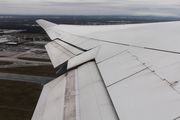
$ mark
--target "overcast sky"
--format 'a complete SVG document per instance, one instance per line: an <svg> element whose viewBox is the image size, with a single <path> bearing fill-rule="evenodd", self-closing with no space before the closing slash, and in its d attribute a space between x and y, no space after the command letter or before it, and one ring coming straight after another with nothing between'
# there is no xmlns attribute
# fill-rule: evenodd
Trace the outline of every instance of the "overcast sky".
<svg viewBox="0 0 180 120"><path fill-rule="evenodd" d="M166 16L180 16L180 0L88 0L90 1L84 0L0 0L0 14L28 14L49 15L147 15Z"/></svg>

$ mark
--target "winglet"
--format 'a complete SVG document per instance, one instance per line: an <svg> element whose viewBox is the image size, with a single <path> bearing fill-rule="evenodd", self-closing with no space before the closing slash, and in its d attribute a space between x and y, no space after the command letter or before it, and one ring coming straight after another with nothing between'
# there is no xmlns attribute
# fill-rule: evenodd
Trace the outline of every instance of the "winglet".
<svg viewBox="0 0 180 120"><path fill-rule="evenodd" d="M52 27L56 26L57 24L47 21L43 20L44 19L40 19L36 21L41 27L45 30Z"/></svg>

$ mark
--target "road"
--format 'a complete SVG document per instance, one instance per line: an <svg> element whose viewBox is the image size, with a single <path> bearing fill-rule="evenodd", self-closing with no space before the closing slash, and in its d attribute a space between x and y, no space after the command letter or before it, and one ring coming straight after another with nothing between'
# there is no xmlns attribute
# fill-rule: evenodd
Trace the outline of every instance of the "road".
<svg viewBox="0 0 180 120"><path fill-rule="evenodd" d="M43 49L33 48L25 52L21 52L17 54L10 56L4 57L0 57L0 61L9 61L14 62L14 61L18 62L31 63L36 63L45 64L52 65L52 63L50 62L34 61L28 60L18 59L18 57L23 56L21 55L27 54L33 51L39 50L43 51Z"/></svg>
<svg viewBox="0 0 180 120"><path fill-rule="evenodd" d="M33 48L25 52L21 52L10 56L4 57L0 57L0 61L12 61L13 63L14 64L6 65L0 65L0 68L6 68L17 67L34 66L48 65L52 65L52 63L50 62L34 61L18 59L18 57L31 52L34 51L39 50L43 51L43 49ZM16 74L8 73L0 73L0 79L9 80L17 81L21 81L35 83L42 85L43 85L56 78L48 77L37 76L29 75ZM44 50L45 52L45 49Z"/></svg>
<svg viewBox="0 0 180 120"><path fill-rule="evenodd" d="M26 75L17 74L7 73L0 73L0 79L8 80L17 81L29 82L38 84L43 85L53 80L54 79L56 78L50 77L44 77L40 76Z"/></svg>
<svg viewBox="0 0 180 120"><path fill-rule="evenodd" d="M27 64L26 62L14 62L13 64L5 65L0 65L0 68L6 68L19 67L24 67L35 66L39 66L48 65L50 64L38 63L31 63Z"/></svg>
<svg viewBox="0 0 180 120"><path fill-rule="evenodd" d="M13 109L20 110L33 112L33 110L29 109L20 108L14 107L4 106L0 106L0 108L4 108Z"/></svg>

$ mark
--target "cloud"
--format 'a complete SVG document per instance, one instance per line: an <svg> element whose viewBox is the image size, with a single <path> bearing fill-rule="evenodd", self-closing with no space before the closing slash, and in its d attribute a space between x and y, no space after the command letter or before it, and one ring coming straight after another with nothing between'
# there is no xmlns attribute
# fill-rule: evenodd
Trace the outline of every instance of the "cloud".
<svg viewBox="0 0 180 120"><path fill-rule="evenodd" d="M180 16L180 12L179 14L180 8L180 2L177 0L147 0L93 0L89 1L85 0L25 0L27 1L21 0L0 0L0 14L51 14L56 15L54 14L63 15L147 15L168 16Z"/></svg>

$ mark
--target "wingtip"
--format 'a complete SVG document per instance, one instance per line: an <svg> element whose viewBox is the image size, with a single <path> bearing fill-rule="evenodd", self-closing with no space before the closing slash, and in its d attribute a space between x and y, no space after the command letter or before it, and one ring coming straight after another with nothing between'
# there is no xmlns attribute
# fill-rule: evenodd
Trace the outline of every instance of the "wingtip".
<svg viewBox="0 0 180 120"><path fill-rule="evenodd" d="M41 19L36 20L36 22L44 29L46 29L56 26L57 24Z"/></svg>
<svg viewBox="0 0 180 120"><path fill-rule="evenodd" d="M37 22L44 20L42 19L37 19L36 22L39 23Z"/></svg>

